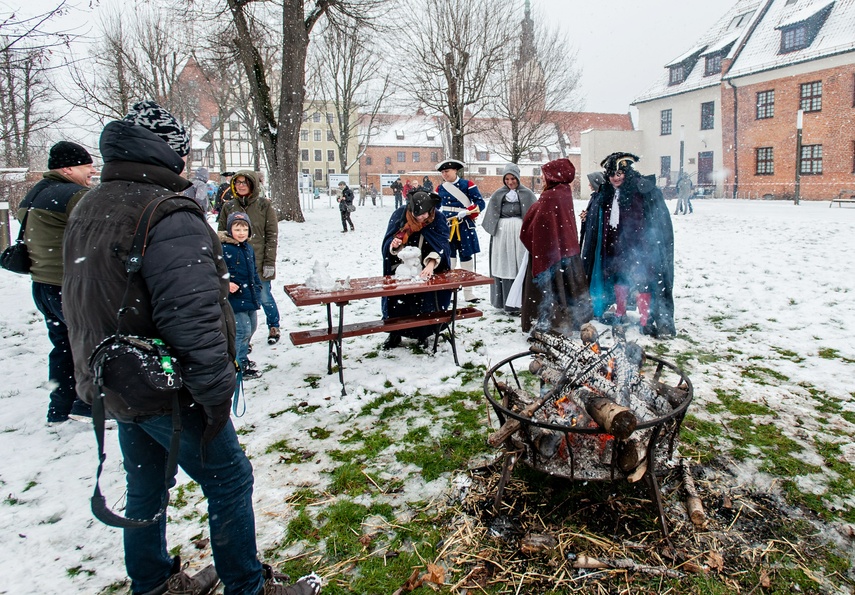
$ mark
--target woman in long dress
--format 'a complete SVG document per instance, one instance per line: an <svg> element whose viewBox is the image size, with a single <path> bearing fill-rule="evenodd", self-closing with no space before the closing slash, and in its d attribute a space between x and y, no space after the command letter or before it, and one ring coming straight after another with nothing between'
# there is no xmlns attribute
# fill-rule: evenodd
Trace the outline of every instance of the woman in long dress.
<svg viewBox="0 0 855 595"><path fill-rule="evenodd" d="M535 194L521 183L519 166L510 163L503 170L503 186L493 193L484 213L483 227L491 237L489 251L490 274L495 281L490 290L490 298L492 306L498 309L504 309L508 314L519 315L520 308L507 305L508 296L525 254L525 248L519 238L523 218L536 200Z"/></svg>

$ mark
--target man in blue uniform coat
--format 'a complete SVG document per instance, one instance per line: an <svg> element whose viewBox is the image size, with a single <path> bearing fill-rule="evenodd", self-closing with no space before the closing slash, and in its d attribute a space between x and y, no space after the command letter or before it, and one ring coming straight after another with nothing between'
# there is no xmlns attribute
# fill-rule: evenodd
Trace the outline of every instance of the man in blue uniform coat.
<svg viewBox="0 0 855 595"><path fill-rule="evenodd" d="M441 198L441 209L448 221L450 228L450 243L453 268L475 271L475 255L481 251L476 231L475 220L485 207L485 203L475 183L458 177L458 171L464 167L463 163L454 159L448 159L437 164L437 169L441 174L443 181L437 188L437 193ZM474 295L471 288L467 287L464 291L464 298L469 302L475 303L479 301Z"/></svg>

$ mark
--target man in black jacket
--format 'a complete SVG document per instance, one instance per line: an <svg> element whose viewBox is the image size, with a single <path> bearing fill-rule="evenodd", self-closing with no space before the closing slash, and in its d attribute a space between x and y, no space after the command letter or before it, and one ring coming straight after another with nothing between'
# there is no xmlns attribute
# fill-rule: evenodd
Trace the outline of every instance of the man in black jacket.
<svg viewBox="0 0 855 595"><path fill-rule="evenodd" d="M48 424L64 422L71 416L79 419L91 417L91 407L76 397L74 367L62 305L63 254L62 250L63 236L69 215L87 191L94 171L92 158L86 149L74 142L60 141L50 148L48 163L49 170L22 200L16 215L21 222L26 218L25 240L32 263L30 272L33 298L36 306L44 317L49 337L53 347L49 355L49 380L53 383L47 415Z"/></svg>
<svg viewBox="0 0 855 595"><path fill-rule="evenodd" d="M181 174L189 147L189 136L172 115L152 101L139 102L123 120L108 123L99 139L104 164L101 185L84 197L70 217L65 236L63 291L79 396L90 404L98 393L87 363L94 348L117 329L117 311L123 303L134 305L122 316L122 333L159 338L170 346L183 367L183 384L179 465L199 484L207 499L212 552L216 571L210 566L191 577L181 570L180 559L169 556L166 544L166 516L149 526L124 530L125 562L134 593L212 593L219 577L229 593L307 595L318 593L320 587L313 575L290 587L277 582L270 567L258 562L252 501L253 474L230 420L230 406L235 387L234 317L227 300L229 282L221 246L197 204L176 196L190 184ZM147 520L159 510L165 492L165 465L173 425L167 410L134 406L108 390L105 402L107 414L118 421L118 436L127 476L126 517ZM125 266L135 229L147 203L164 196L173 196L154 211L140 272L129 286Z"/></svg>

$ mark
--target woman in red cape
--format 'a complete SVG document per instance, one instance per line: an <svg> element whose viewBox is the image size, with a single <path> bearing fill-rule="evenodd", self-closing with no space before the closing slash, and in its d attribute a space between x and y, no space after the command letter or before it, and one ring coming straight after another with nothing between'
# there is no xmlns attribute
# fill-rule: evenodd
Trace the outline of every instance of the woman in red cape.
<svg viewBox="0 0 855 595"><path fill-rule="evenodd" d="M580 254L572 192L570 185L575 177L575 168L568 159L562 158L547 163L541 168L546 186L540 197L528 211L524 219L519 238L530 253L529 264L523 291L522 318L522 330L528 333L534 320L536 330L568 334L590 320L593 314L587 281Z"/></svg>

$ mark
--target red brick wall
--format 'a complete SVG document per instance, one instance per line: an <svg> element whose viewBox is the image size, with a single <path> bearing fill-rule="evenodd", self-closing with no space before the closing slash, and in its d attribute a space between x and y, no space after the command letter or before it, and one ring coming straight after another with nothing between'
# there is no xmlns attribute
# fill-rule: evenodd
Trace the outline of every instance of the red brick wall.
<svg viewBox="0 0 855 595"><path fill-rule="evenodd" d="M740 197L762 198L766 195L781 199L793 199L795 186L797 130L796 115L800 102L800 84L818 81L822 81L822 109L818 112L805 112L803 122L802 145L822 145L822 175L800 175L800 198L808 200L819 200L833 198L843 189L855 189L855 174L853 170L855 141L855 65L848 65L737 88L737 127L735 141L731 129L733 122L733 91L726 83L722 87L722 112L727 115L723 129L723 140L726 167L737 170L737 189ZM756 149L760 147L772 147L774 152L774 175L756 175ZM756 120L757 92L775 90L774 117ZM730 175L726 184L729 191L733 191L734 176Z"/></svg>
<svg viewBox="0 0 855 595"><path fill-rule="evenodd" d="M414 146L389 147L381 146L372 146L367 149L360 159L360 184L368 185L373 182L377 188L380 188L380 174L399 174L403 184L408 178L421 184L424 174L422 173L415 175L410 172L417 172L434 171L436 163L444 158L443 150L439 147L434 148ZM403 162L397 161L397 152L404 152L407 159ZM434 183L438 183L440 173L436 172L431 177ZM419 152L419 162L413 162L413 152ZM386 156L392 160L390 165L385 164ZM432 155L435 151L437 160L432 160ZM384 189L385 194L391 195L391 191ZM372 164L367 163L370 156Z"/></svg>

